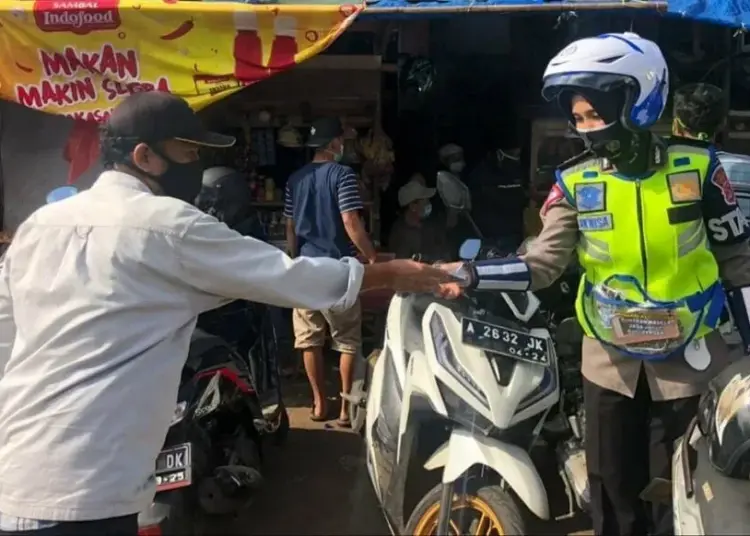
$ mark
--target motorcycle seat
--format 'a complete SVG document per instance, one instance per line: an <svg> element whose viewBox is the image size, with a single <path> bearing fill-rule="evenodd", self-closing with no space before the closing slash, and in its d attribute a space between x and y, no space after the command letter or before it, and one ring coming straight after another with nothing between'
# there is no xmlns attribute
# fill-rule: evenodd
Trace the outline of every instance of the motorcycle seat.
<svg viewBox="0 0 750 536"><path fill-rule="evenodd" d="M697 454L697 464L693 474L695 494L700 511L703 527L703 534L710 535L729 535L746 534L750 525L750 480L730 478L719 473L711 464L708 452L708 443L705 439L701 438L695 447Z"/></svg>

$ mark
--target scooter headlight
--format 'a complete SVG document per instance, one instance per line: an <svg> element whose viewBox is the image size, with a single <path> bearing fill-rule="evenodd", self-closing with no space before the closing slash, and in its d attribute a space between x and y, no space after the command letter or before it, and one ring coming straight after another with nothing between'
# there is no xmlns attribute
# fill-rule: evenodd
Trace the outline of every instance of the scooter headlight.
<svg viewBox="0 0 750 536"><path fill-rule="evenodd" d="M187 412L187 406L188 408L187 402L183 401L177 403L172 419L170 423L170 427L182 421L185 416Z"/></svg>
<svg viewBox="0 0 750 536"><path fill-rule="evenodd" d="M430 330L436 355L438 362L474 396L481 401L485 407L489 407L488 400L485 394L472 378L470 374L461 364L457 359L449 340L443 323L438 314L433 314L430 323Z"/></svg>

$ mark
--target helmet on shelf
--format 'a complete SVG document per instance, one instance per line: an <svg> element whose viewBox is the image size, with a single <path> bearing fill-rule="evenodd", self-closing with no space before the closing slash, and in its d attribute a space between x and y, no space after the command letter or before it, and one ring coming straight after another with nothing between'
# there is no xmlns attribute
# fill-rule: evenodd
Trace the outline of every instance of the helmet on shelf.
<svg viewBox="0 0 750 536"><path fill-rule="evenodd" d="M232 168L226 167L212 167L204 170L202 188L195 201L196 206L201 210L223 222L233 228L246 219L250 214L251 196L247 180L244 174Z"/></svg>

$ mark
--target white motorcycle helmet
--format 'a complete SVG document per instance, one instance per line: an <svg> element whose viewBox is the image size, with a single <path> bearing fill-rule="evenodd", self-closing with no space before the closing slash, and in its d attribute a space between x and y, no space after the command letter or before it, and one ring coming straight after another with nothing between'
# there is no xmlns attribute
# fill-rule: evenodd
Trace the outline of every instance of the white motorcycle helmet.
<svg viewBox="0 0 750 536"><path fill-rule="evenodd" d="M550 61L544 73L542 95L547 101L560 100L561 95L579 92L585 97L587 89L602 93L624 90L625 97L620 116L619 123L628 130L637 132L648 129L658 121L665 109L669 92L668 69L662 53L657 44L632 32L607 34L578 40L568 45ZM564 109L565 113L570 117L571 109Z"/></svg>

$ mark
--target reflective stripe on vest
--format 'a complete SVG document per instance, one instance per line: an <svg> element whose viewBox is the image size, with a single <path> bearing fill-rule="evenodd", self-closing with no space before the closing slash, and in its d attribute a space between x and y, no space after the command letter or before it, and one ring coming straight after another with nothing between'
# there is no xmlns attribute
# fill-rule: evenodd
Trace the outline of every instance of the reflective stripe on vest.
<svg viewBox="0 0 750 536"><path fill-rule="evenodd" d="M701 337L714 329L718 318L713 318L716 307L714 301L723 299L716 286L720 281L716 261L709 248L700 205L703 189L711 161L711 152L691 146L671 146L667 152L668 166L652 175L638 180L620 177L613 173L601 171L599 160L592 160L559 173L558 183L578 211L579 236L578 257L585 272L580 285L576 307L579 320L588 336L595 336L584 315L583 294L615 276L633 276L653 301L666 303L688 301L700 309L694 311L680 310L680 325L695 324L694 337ZM639 296L630 293L625 299L642 302Z"/></svg>

